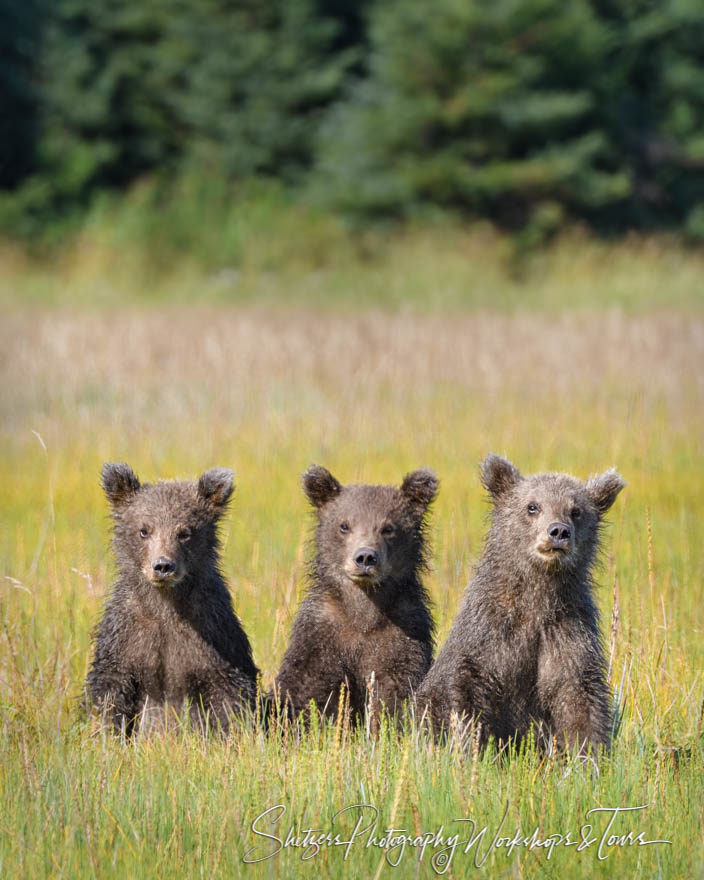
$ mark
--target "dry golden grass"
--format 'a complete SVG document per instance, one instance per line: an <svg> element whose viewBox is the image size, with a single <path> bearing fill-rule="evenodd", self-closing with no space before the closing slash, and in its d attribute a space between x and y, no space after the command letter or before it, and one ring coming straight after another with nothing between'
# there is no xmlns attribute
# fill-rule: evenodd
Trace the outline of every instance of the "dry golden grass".
<svg viewBox="0 0 704 880"><path fill-rule="evenodd" d="M8 313L1 329L4 416L15 421L24 414L61 420L60 406L77 408L79 418L144 419L145 428L157 416L166 427L204 411L216 418L234 418L271 411L272 397L289 386L298 392L299 400L280 399L274 408L288 414L311 403L310 395L331 394L340 405L325 412L328 418L375 414L364 405L382 391L392 394L399 404L451 387L464 393L514 395L531 405L559 397L568 409L572 400L615 393L617 397L646 393L649 399L662 399L674 412L683 405L683 395L702 394L704 351L704 323L700 315L664 311L634 316L615 310L592 314L550 313L427 315L364 312L360 315L318 313L310 309L181 308L85 313L56 310Z"/></svg>

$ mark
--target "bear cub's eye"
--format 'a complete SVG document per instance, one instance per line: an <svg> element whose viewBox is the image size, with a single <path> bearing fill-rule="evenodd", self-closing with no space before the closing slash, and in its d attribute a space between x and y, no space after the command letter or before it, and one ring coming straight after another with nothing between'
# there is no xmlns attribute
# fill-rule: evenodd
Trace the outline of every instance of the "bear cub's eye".
<svg viewBox="0 0 704 880"><path fill-rule="evenodd" d="M381 535L385 537L391 537L394 533L394 529L393 525L389 524L385 524L381 529Z"/></svg>
<svg viewBox="0 0 704 880"><path fill-rule="evenodd" d="M571 512L571 515L572 519L578 519L581 515L581 509L578 507L574 507Z"/></svg>
<svg viewBox="0 0 704 880"><path fill-rule="evenodd" d="M530 515L534 515L538 513L539 511L539 506L535 503L532 502L527 505L527 511Z"/></svg>
<svg viewBox="0 0 704 880"><path fill-rule="evenodd" d="M184 543L188 541L191 537L191 529L184 529L179 532L177 537L179 542Z"/></svg>
<svg viewBox="0 0 704 880"><path fill-rule="evenodd" d="M148 537L149 533L149 529L145 526L144 526L140 529L139 533L141 538L145 539Z"/></svg>
<svg viewBox="0 0 704 880"><path fill-rule="evenodd" d="M342 533L346 533L350 531L350 527L348 522L344 521L340 524L340 530Z"/></svg>

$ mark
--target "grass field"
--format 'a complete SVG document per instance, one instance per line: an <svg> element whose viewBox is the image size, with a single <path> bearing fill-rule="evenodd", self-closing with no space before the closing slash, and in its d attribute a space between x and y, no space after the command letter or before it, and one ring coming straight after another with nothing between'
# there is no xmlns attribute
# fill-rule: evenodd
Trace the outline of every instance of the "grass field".
<svg viewBox="0 0 704 880"><path fill-rule="evenodd" d="M586 247L582 262L575 242L534 264L525 283L483 263L480 242L462 258L461 238L429 240L393 243L382 261L349 256L342 269L243 270L248 292L187 303L199 276L173 272L176 305L131 278L129 296L109 271L65 266L54 275L8 255L2 274L0 516L0 743L0 875L4 877L427 877L443 871L448 876L700 878L704 871L704 475L704 316L699 255L673 257L664 245ZM615 465L629 483L608 516L599 594L612 686L622 688L623 722L611 756L593 767L526 754L500 764L493 756L432 745L414 729L369 740L364 733L327 727L311 730L301 742L251 731L219 743L185 733L124 744L80 718L76 705L89 658L90 634L113 574L106 504L97 483L102 461L126 459L143 478L193 477L214 464L234 467L238 489L224 528L224 570L267 686L276 672L302 591L310 519L298 477L311 461L327 465L342 481L398 482L410 468L431 465L442 481L432 520L433 570L428 579L441 645L482 545L488 510L477 479L477 463L491 450L508 455L526 472L553 468L583 476ZM472 825L488 830L467 853L460 844L384 847L385 828L470 838ZM350 846L282 847L269 837L312 828L349 838L361 819ZM530 836L537 826L543 846L512 848L493 837ZM629 833L665 843L609 845L608 836ZM346 291L340 307L326 301L327 291ZM607 809L645 807L616 817Z"/></svg>

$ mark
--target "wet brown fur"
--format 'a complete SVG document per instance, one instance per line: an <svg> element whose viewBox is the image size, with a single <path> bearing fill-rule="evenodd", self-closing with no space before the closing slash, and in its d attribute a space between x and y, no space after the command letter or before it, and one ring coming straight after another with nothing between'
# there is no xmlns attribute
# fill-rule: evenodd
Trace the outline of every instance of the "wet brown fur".
<svg viewBox="0 0 704 880"><path fill-rule="evenodd" d="M217 525L233 491L232 471L217 468L204 473L197 483L169 481L142 484L126 464L105 464L102 473L102 484L110 503L114 526L113 544L118 564L118 575L95 635L95 653L85 686L89 702L110 716L115 728L131 734L137 724L147 728L164 726L172 716L181 717L186 704L190 704L190 719L200 726L227 728L232 715L253 706L257 674L247 637L233 610L230 595L219 569ZM153 565L161 560L170 560L175 572L159 579Z"/></svg>
<svg viewBox="0 0 704 880"><path fill-rule="evenodd" d="M364 485L342 486L326 469L314 466L303 475L304 490L317 512L314 553L310 568L310 586L293 624L290 643L276 680L276 695L294 714L304 710L312 699L321 711L336 715L341 685L345 684L351 710L357 718L363 717L371 690L372 719L376 719L382 706L393 713L421 682L432 662L433 625L428 598L420 578L426 563L426 513L437 492L437 480L430 470L418 470L407 476L400 487ZM378 555L378 561L369 576L357 576L353 557L361 546Z"/></svg>
<svg viewBox="0 0 704 880"><path fill-rule="evenodd" d="M449 730L452 714L480 723L483 744L490 736L502 741L523 739L533 724L539 743L549 746L555 738L560 746L585 750L587 745L609 747L612 717L592 577L603 516L625 484L613 469L584 482L569 475L551 473L523 477L508 460L490 454L482 465L482 480L492 500L492 522L478 567L447 640L418 693L418 712L429 714L436 732ZM571 534L560 549L552 548L548 530L558 522Z"/></svg>

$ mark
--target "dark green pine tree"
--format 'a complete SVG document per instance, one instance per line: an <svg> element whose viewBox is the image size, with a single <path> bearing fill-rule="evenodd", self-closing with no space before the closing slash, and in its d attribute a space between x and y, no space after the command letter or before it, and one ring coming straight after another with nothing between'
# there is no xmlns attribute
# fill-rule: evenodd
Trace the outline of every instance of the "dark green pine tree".
<svg viewBox="0 0 704 880"><path fill-rule="evenodd" d="M13 189L36 168L36 143L38 135L38 110L39 102L35 72L37 55L41 37L41 18L39 0L26 0L20 3L15 0L0 0L0 189Z"/></svg>
<svg viewBox="0 0 704 880"><path fill-rule="evenodd" d="M81 202L97 189L123 186L150 170L176 171L183 161L215 156L224 172L234 178L266 173L292 180L310 163L315 132L324 108L337 95L348 60L347 54L330 51L336 32L335 22L315 17L310 0L204 0L198 3L182 0L57 0L46 33L42 58L40 170L55 201Z"/></svg>
<svg viewBox="0 0 704 880"><path fill-rule="evenodd" d="M603 82L603 98L600 102L603 125L610 133L615 153L620 159L631 181L631 198L615 218L620 226L652 227L665 226L683 227L693 237L704 241L704 8L698 0L665 0L655 3L650 0L600 0L596 5L603 20L614 35L617 49L612 52Z"/></svg>
<svg viewBox="0 0 704 880"><path fill-rule="evenodd" d="M687 186L698 192L697 155L701 155L702 17L691 0L668 0L664 5L638 0L630 3L551 0L439 0L430 7L419 0L393 0L375 5L371 14L369 74L357 83L332 114L321 136L316 189L325 201L353 215L405 215L432 204L492 218L514 229L528 224L548 232L568 213L606 228L682 219L693 211Z"/></svg>

